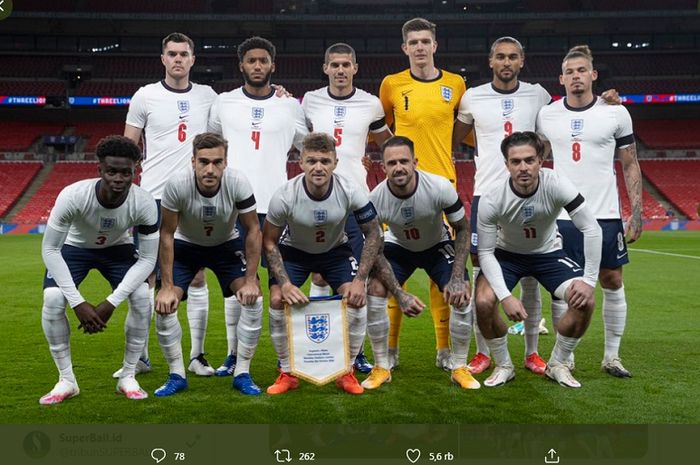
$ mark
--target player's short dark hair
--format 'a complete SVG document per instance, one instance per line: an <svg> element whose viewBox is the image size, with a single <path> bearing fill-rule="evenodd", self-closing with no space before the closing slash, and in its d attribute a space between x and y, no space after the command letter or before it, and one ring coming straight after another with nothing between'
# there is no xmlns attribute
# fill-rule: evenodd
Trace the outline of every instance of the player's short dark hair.
<svg viewBox="0 0 700 465"><path fill-rule="evenodd" d="M136 164L142 159L141 151L138 146L129 138L119 135L113 135L102 138L98 143L96 149L96 156L100 162L104 162L105 158L109 156L116 157L132 159Z"/></svg>
<svg viewBox="0 0 700 465"><path fill-rule="evenodd" d="M185 34L177 32L174 32L167 35L162 41L162 51L164 52L166 47L169 42L182 43L187 43L194 55L194 48L195 48L193 40Z"/></svg>
<svg viewBox="0 0 700 465"><path fill-rule="evenodd" d="M258 36L254 36L245 40L238 46L237 51L239 62L243 63L243 58L246 53L251 50L256 49L262 49L268 52L271 58L271 61L274 62L276 55L276 49L274 45L268 40L264 38Z"/></svg>
<svg viewBox="0 0 700 465"><path fill-rule="evenodd" d="M430 31L434 40L436 37L436 25L426 19L418 17L410 20L403 24L402 29L402 33L403 41L406 42L408 32L415 32L427 30Z"/></svg>
<svg viewBox="0 0 700 465"><path fill-rule="evenodd" d="M352 62L356 64L356 54L354 49L349 45L345 43L335 43L326 49L324 59L324 63L328 63L330 58L328 57L332 54L350 54L352 57Z"/></svg>
<svg viewBox="0 0 700 465"><path fill-rule="evenodd" d="M562 63L563 63L571 59L578 58L582 58L586 59L592 63L593 63L593 55L591 50L588 45L576 45L569 50L564 58Z"/></svg>
<svg viewBox="0 0 700 465"><path fill-rule="evenodd" d="M381 147L382 153L382 159L388 147L395 147L404 146L408 147L412 158L415 156L414 147L414 143L410 138L403 136L392 136L383 143Z"/></svg>
<svg viewBox="0 0 700 465"><path fill-rule="evenodd" d="M508 154L510 149L515 146L528 145L534 148L539 159L544 159L545 146L543 141L535 132L529 131L525 131L523 132L514 132L503 140L501 144L501 151L506 161L508 160Z"/></svg>
<svg viewBox="0 0 700 465"><path fill-rule="evenodd" d="M516 39L510 36L504 36L497 39L492 43L489 54L489 58L491 58L495 52L495 48L502 43L509 43L515 45L519 50L520 56L524 58L525 54L524 52L524 48L520 42Z"/></svg>
<svg viewBox="0 0 700 465"><path fill-rule="evenodd" d="M193 155L195 158L199 150L206 149L210 149L220 147L224 147L224 153L227 153L228 147L228 141L221 136L217 134L209 132L207 132L196 135L193 141Z"/></svg>
<svg viewBox="0 0 700 465"><path fill-rule="evenodd" d="M331 153L336 154L335 141L331 136L325 133L313 132L304 137L302 144L302 154L309 152Z"/></svg>

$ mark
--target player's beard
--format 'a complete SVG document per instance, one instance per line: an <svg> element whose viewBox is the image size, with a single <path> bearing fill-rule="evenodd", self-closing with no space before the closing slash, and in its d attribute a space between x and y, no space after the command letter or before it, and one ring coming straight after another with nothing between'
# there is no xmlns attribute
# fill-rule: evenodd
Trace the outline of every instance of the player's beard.
<svg viewBox="0 0 700 465"><path fill-rule="evenodd" d="M508 83L512 82L518 78L518 72L511 68L510 70L511 72L510 76L504 76L503 73L498 73L497 76L498 80L505 84L510 84Z"/></svg>
<svg viewBox="0 0 700 465"><path fill-rule="evenodd" d="M244 71L242 73L245 83L253 87L260 88L264 87L270 83L272 71L271 69L267 74L265 74L263 79L259 81L255 81L251 79L249 75Z"/></svg>

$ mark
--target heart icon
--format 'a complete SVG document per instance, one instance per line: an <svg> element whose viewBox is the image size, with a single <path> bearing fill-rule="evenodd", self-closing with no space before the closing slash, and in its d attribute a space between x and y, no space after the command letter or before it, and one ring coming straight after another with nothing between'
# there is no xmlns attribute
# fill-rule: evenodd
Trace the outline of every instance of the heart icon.
<svg viewBox="0 0 700 465"><path fill-rule="evenodd" d="M418 449L407 449L406 452L406 456L408 460L412 463L416 463L419 459L422 452Z"/></svg>

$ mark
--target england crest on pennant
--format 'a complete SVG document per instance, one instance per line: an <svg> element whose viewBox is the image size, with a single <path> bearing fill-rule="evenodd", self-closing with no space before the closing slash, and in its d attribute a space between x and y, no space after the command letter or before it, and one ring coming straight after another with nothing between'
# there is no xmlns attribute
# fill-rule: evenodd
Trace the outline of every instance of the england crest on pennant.
<svg viewBox="0 0 700 465"><path fill-rule="evenodd" d="M319 344L325 341L328 337L330 333L330 314L306 314L306 333L308 338L315 343Z"/></svg>

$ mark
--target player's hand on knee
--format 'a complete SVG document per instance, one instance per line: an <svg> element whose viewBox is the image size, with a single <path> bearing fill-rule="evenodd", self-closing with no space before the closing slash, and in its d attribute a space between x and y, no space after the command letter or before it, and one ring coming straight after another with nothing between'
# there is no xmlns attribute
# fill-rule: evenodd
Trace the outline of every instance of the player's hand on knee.
<svg viewBox="0 0 700 465"><path fill-rule="evenodd" d="M422 312L426 305L419 299L413 295L401 289L395 297L403 313L410 317L414 317L419 315Z"/></svg>
<svg viewBox="0 0 700 465"><path fill-rule="evenodd" d="M174 313L178 309L179 299L174 288L161 288L158 293L156 298L155 305L155 312L161 315L166 315Z"/></svg>
<svg viewBox="0 0 700 465"><path fill-rule="evenodd" d="M595 288L591 286L582 280L577 279L572 282L567 291L568 302L569 306L577 310L585 310L586 308L594 306L595 301L594 298Z"/></svg>
<svg viewBox="0 0 700 465"><path fill-rule="evenodd" d="M443 291L443 296L446 303L460 308L468 305L470 298L470 290L467 282L459 278L453 278L448 282Z"/></svg>
<svg viewBox="0 0 700 465"><path fill-rule="evenodd" d="M365 280L353 279L349 286L347 286L343 295L347 302L351 307L358 308L362 307L366 305L366 289Z"/></svg>
<svg viewBox="0 0 700 465"><path fill-rule="evenodd" d="M95 308L89 302L83 302L74 308L77 317L80 322L78 329L83 329L84 333L92 334L94 333L101 332L106 326L100 317L95 311Z"/></svg>
<svg viewBox="0 0 700 465"><path fill-rule="evenodd" d="M241 304L248 306L255 304L256 300L260 295L260 289L256 279L251 281L245 281L243 285L238 289L236 293L236 297Z"/></svg>
<svg viewBox="0 0 700 465"><path fill-rule="evenodd" d="M520 300L511 295L502 301L503 308L509 320L517 322L522 321L526 319L528 315L525 309Z"/></svg>
<svg viewBox="0 0 700 465"><path fill-rule="evenodd" d="M282 297L284 301L291 305L304 304L309 303L309 299L300 289L289 282L288 282L281 286Z"/></svg>
<svg viewBox="0 0 700 465"><path fill-rule="evenodd" d="M102 302L96 307L95 306L95 311L99 317L104 323L106 329L106 324L111 317L115 309L115 307L108 301L106 300Z"/></svg>

